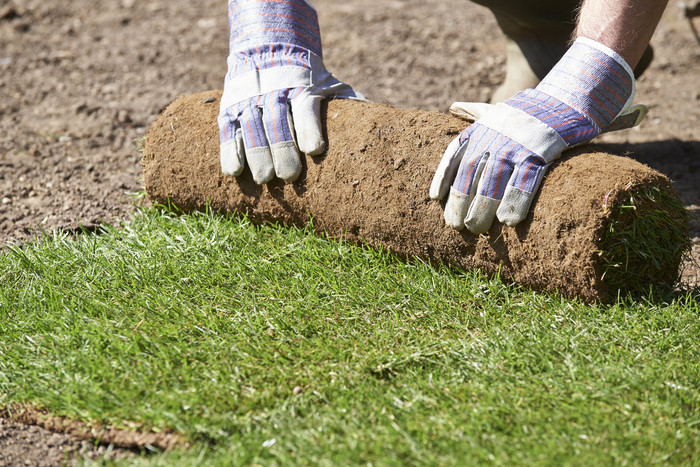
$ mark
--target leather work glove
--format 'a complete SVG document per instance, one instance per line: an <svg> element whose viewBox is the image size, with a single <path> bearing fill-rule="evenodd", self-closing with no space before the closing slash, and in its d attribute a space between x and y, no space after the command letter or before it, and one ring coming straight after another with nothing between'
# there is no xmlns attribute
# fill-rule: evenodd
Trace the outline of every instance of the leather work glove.
<svg viewBox="0 0 700 467"><path fill-rule="evenodd" d="M453 113L466 119L476 119L475 123L464 130L447 148L431 184L430 195L433 199L443 199L449 193L444 215L447 225L457 230L467 227L473 233L484 233L490 228L495 218L509 226L514 226L525 218L545 173L551 163L559 157L564 149L587 142L602 132L632 127L640 123L648 112L645 106L630 106L634 95L634 75L626 61L611 49L590 39L578 38L562 58L536 88L523 91L502 103L493 105L480 103L454 103L451 109Z"/></svg>
<svg viewBox="0 0 700 467"><path fill-rule="evenodd" d="M228 9L230 36L230 51L227 61L228 66L218 120L220 132L220 157L222 172L228 175L239 176L247 163L257 184L268 183L276 176L286 181L296 181L302 169L299 151L311 155L321 154L325 147L320 118L320 105L323 98L351 98L364 100L363 96L332 76L323 66L319 26L315 9L306 0L229 0Z"/></svg>

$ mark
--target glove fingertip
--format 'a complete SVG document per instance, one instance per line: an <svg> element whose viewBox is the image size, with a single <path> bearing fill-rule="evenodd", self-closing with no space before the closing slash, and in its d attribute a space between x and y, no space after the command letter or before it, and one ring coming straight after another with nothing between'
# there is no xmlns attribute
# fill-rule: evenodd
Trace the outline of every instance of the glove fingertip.
<svg viewBox="0 0 700 467"><path fill-rule="evenodd" d="M433 177L429 191L429 194L432 199L439 200L446 197L452 184L462 159L466 146L460 142L459 137L452 140L446 149Z"/></svg>
<svg viewBox="0 0 700 467"><path fill-rule="evenodd" d="M492 112L493 104L474 102L455 102L450 106L449 110L452 115L463 120L470 122L474 122L481 118L491 111Z"/></svg>
<svg viewBox="0 0 700 467"><path fill-rule="evenodd" d="M272 145L270 149L272 154L275 172L278 177L288 182L292 182L297 180L302 170L302 166L299 152L293 140Z"/></svg>
<svg viewBox="0 0 700 467"><path fill-rule="evenodd" d="M464 221L468 211L470 201L468 195L465 194L453 189L450 189L450 193L445 206L444 217L446 225L453 229L458 231L464 229L465 226Z"/></svg>
<svg viewBox="0 0 700 467"><path fill-rule="evenodd" d="M269 147L249 148L246 152L246 156L251 173L254 180L257 184L264 184L273 180L275 175L275 170L271 152Z"/></svg>
<svg viewBox="0 0 700 467"><path fill-rule="evenodd" d="M304 154L313 156L323 153L326 147L326 143L323 137L322 127L320 119L320 108L321 98L317 96L310 96L304 95L291 101L290 125L294 130L299 151Z"/></svg>
<svg viewBox="0 0 700 467"><path fill-rule="evenodd" d="M493 199L482 195L477 195L474 200L470 208L467 216L464 222L466 227L473 233L478 234L487 232L491 227L496 217L496 213L500 203L500 200Z"/></svg>
<svg viewBox="0 0 700 467"><path fill-rule="evenodd" d="M302 129L302 131L297 131L297 140L301 153L313 156L322 154L325 150L326 144L319 130L317 131L309 131Z"/></svg>
<svg viewBox="0 0 700 467"><path fill-rule="evenodd" d="M296 181L299 177L302 171L302 167L300 163L299 163L288 166L285 170L283 170L277 173L278 177L287 182L292 182Z"/></svg>
<svg viewBox="0 0 700 467"><path fill-rule="evenodd" d="M322 126L320 120L320 107L317 112L315 104L308 107L303 105L292 108L292 124L294 129L299 150L304 154L312 155L320 155L325 149L326 144L323 137Z"/></svg>
<svg viewBox="0 0 700 467"><path fill-rule="evenodd" d="M508 226L513 227L523 221L527 216L534 194L514 187L509 185L505 191L503 199L496 213L498 220Z"/></svg>
<svg viewBox="0 0 700 467"><path fill-rule="evenodd" d="M241 163L241 159L238 154L236 139L222 143L220 146L220 162L222 173L231 176L239 176L242 172L244 168L244 164Z"/></svg>
<svg viewBox="0 0 700 467"><path fill-rule="evenodd" d="M443 189L443 177L436 174L433 179L429 190L429 194L430 198L435 200L439 200L443 199L445 195L447 190Z"/></svg>
<svg viewBox="0 0 700 467"><path fill-rule="evenodd" d="M260 185L270 183L274 178L274 170L261 170L253 172L253 178L256 183Z"/></svg>

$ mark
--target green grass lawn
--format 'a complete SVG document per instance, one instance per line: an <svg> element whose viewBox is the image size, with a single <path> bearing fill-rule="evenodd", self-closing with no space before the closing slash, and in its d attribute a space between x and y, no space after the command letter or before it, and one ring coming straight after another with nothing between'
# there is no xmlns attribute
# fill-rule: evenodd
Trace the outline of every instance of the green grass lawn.
<svg viewBox="0 0 700 467"><path fill-rule="evenodd" d="M700 315L697 295L620 302L611 306L589 306L551 294L534 293L473 272L459 272L396 259L391 254L315 236L308 230L252 225L246 220L202 214L178 216L148 208L123 225L73 239L60 234L0 253L0 405L26 401L70 418L101 421L125 428L172 428L192 442L190 450L149 455L138 462L167 465L314 464L401 464L464 465L468 463L579 465L695 464L700 457Z"/></svg>

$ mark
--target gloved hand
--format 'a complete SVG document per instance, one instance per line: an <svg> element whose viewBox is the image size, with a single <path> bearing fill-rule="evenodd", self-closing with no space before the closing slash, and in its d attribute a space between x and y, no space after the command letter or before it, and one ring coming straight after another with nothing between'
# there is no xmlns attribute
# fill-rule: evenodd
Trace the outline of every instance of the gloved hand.
<svg viewBox="0 0 700 467"><path fill-rule="evenodd" d="M495 218L509 226L514 226L525 218L545 173L551 162L557 159L565 148L584 143L603 132L631 127L639 124L648 111L644 106L630 106L634 95L634 74L623 58L607 47L589 39L579 38L537 87L519 93L502 103L493 105L481 104L455 103L451 112L477 121L467 128L448 146L431 184L430 195L433 199L442 199L449 193L444 215L447 225L459 231L466 226L472 233L483 233L490 228Z"/></svg>
<svg viewBox="0 0 700 467"><path fill-rule="evenodd" d="M315 9L306 0L271 1L229 0L230 53L218 120L220 132L220 157L222 172L228 175L238 176L243 170L247 161L255 181L260 184L270 182L275 175L287 181L297 180L302 168L299 151L311 155L321 154L325 147L320 118L320 105L323 98L351 98L364 100L363 96L332 76L323 65L319 27Z"/></svg>

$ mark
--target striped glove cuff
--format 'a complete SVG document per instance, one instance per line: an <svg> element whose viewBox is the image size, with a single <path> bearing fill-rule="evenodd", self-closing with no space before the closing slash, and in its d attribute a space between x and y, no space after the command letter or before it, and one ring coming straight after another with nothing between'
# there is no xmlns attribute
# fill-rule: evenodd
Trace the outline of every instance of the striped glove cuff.
<svg viewBox="0 0 700 467"><path fill-rule="evenodd" d="M250 49L255 50L259 48L261 44L270 44L274 43L295 45L307 49L322 58L322 53L320 32L316 11L306 0L275 0L271 1L259 0L230 0L228 10L230 37L229 47L232 56L235 52L245 52Z"/></svg>
<svg viewBox="0 0 700 467"><path fill-rule="evenodd" d="M569 147L591 139L607 129L611 122L631 104L634 94L634 76L631 68L621 56L605 46L587 38L578 38L562 58L537 87L520 93L505 102L510 106L519 109L543 122L556 131Z"/></svg>

